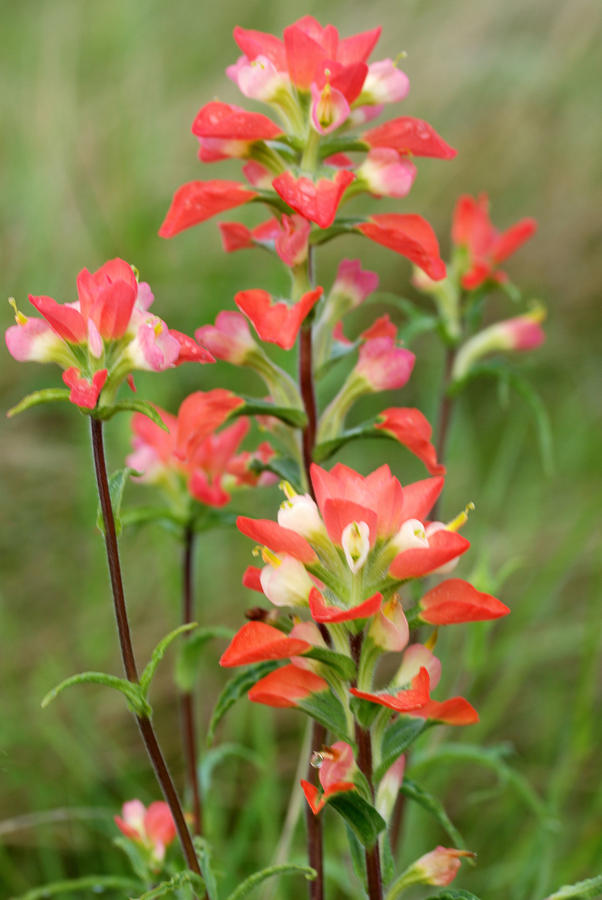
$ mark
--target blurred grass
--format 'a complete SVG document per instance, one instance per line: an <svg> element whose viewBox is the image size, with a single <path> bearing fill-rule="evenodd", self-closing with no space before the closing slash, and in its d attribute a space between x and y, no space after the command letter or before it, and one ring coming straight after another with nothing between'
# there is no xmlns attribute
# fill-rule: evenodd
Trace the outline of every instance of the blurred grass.
<svg viewBox="0 0 602 900"><path fill-rule="evenodd" d="M155 290L157 312L186 332L213 318L242 287L286 288L278 267L249 253L224 258L211 221L166 243L155 236L174 189L197 177L235 177L235 164L202 171L188 127L198 108L212 96L238 102L222 70L238 55L230 34L234 24L276 31L306 11L337 24L345 34L383 23L379 57L405 50L412 88L402 112L427 119L460 151L454 163L420 160L418 181L407 201L382 206L422 213L435 225L445 250L453 201L460 192L490 192L495 222L503 227L523 215L537 216L541 231L508 265L514 280L549 305L548 343L521 366L543 395L552 419L556 467L552 477L543 477L530 415L518 397L502 410L492 383L475 384L459 402L449 445L449 475L444 512L454 513L472 498L478 507L465 531L474 546L460 573L497 571L511 559L519 562L501 591L514 614L499 624L446 631L439 640L445 669L441 697L461 689L479 709L482 724L452 739L514 746L511 764L534 787L546 807L543 824L511 788L473 765L440 761L419 774L426 787L442 790L448 808L480 862L460 883L483 897L540 900L553 886L593 875L602 859L599 760L600 578L598 536L601 452L599 368L600 152L602 126L593 100L600 80L601 8L585 0L488 3L468 0L371 4L370 10L338 2L215 4L72 0L29 0L1 6L3 42L0 249L3 286L25 310L28 291L72 300L77 272L118 254L134 262ZM95 505L85 420L60 407L38 409L2 426L2 581L0 677L4 687L0 741L0 895L7 896L48 879L126 869L111 841L113 812L130 796L156 796L134 726L118 696L84 686L42 712L38 702L51 685L80 668L119 669L101 542L93 528ZM262 766L226 757L214 771L210 828L226 883L268 862L279 836L301 733L300 718L242 704L223 727L221 738L253 749ZM122 548L137 650L141 659L178 618L178 545L174 537L150 528L124 536ZM221 531L203 537L199 554L200 618L237 625L249 600L240 586L240 573L249 560L248 540ZM139 394L174 409L189 390L223 384L250 392L247 376L223 366L138 376ZM381 273L381 289L406 294L409 265L392 254L347 238L321 251L318 278L327 284L341 256L357 255ZM418 341L416 373L398 401L434 415L441 368L440 351L427 336ZM1 390L5 410L30 389L59 384L58 370L19 365L4 354ZM181 778L169 661L154 687L157 724L177 776ZM405 863L445 838L421 811L411 810L401 857ZM382 441L346 449L340 457L365 472L385 459ZM205 718L224 679L216 666L218 647L210 647L202 677ZM421 467L400 448L386 448L387 460L404 482L422 476ZM113 468L120 466L129 441L126 418L110 424L109 447ZM273 515L278 498L274 489L236 502L253 514ZM45 821L45 812L75 807L83 812L64 821ZM342 836L327 812L336 859ZM331 872L346 897L343 863ZM507 302L495 311L511 315Z"/></svg>

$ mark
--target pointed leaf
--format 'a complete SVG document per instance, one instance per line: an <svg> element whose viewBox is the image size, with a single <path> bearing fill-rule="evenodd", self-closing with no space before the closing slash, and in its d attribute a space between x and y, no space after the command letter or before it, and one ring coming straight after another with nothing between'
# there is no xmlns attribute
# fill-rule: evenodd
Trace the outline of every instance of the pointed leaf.
<svg viewBox="0 0 602 900"><path fill-rule="evenodd" d="M466 846L461 834L451 821L439 799L427 791L411 779L405 776L401 788L401 793L408 798L416 802L433 815L436 820L447 834L456 848L464 850ZM472 858L468 858L468 862L474 865Z"/></svg>
<svg viewBox="0 0 602 900"><path fill-rule="evenodd" d="M129 878L114 876L100 875L57 881L31 890L26 893L12 899L15 900L44 900L48 897L55 896L63 896L64 894L88 889L94 893L104 890L117 890L129 893L140 889L140 883Z"/></svg>
<svg viewBox="0 0 602 900"><path fill-rule="evenodd" d="M311 717L323 725L340 739L349 740L346 717L343 707L340 702L331 691L324 690L310 695L304 699L296 701L296 707L307 713Z"/></svg>
<svg viewBox="0 0 602 900"><path fill-rule="evenodd" d="M254 415L271 416L279 419L289 425L302 428L307 424L307 418L305 412L301 409L290 407L277 406L268 401L253 398L243 397L245 404L238 407L228 416L228 422L240 416L249 416Z"/></svg>
<svg viewBox="0 0 602 900"><path fill-rule="evenodd" d="M328 648L319 647L315 647L311 650L302 654L304 658L310 658L321 662L330 667L345 681L350 681L354 679L357 673L355 664L351 658L343 654L334 651Z"/></svg>
<svg viewBox="0 0 602 900"><path fill-rule="evenodd" d="M334 795L328 802L328 806L334 808L345 820L363 846L369 849L373 847L380 833L387 825L376 809L354 790Z"/></svg>
<svg viewBox="0 0 602 900"><path fill-rule="evenodd" d="M324 461L334 454L340 448L351 441L356 439L368 437L383 438L388 438L392 437L380 429L375 429L376 418L342 432L334 438L321 442L315 447L314 454L314 461L319 462Z"/></svg>
<svg viewBox="0 0 602 900"><path fill-rule="evenodd" d="M70 393L70 389L52 388L36 391L26 396L18 403L7 412L7 417L12 417L36 405L58 401L69 401Z"/></svg>
<svg viewBox="0 0 602 900"><path fill-rule="evenodd" d="M365 889L367 888L367 878L365 854L361 844L353 831L347 823L345 825L354 870L358 879Z"/></svg>
<svg viewBox="0 0 602 900"><path fill-rule="evenodd" d="M311 881L317 877L317 872L312 868L305 866L290 864L281 864L269 867L253 874L246 879L229 895L228 900L242 900L248 896L254 889L266 880L275 876L291 874L302 874L306 880Z"/></svg>
<svg viewBox="0 0 602 900"><path fill-rule="evenodd" d="M385 731L381 748L381 762L374 774L375 782L379 781L398 758L414 741L425 728L426 724L423 720L400 717Z"/></svg>
<svg viewBox="0 0 602 900"><path fill-rule="evenodd" d="M99 419L107 420L111 418L119 412L139 412L151 419L157 425L163 430L168 431L168 428L154 406L148 402L143 400L133 400L124 401L108 406L103 406L94 412Z"/></svg>
<svg viewBox="0 0 602 900"><path fill-rule="evenodd" d="M127 509L121 512L121 523L122 529L131 526L141 526L153 522L158 522L164 524L171 530L179 529L185 526L185 519L174 514L172 510L168 507L150 506L135 506Z"/></svg>
<svg viewBox="0 0 602 900"><path fill-rule="evenodd" d="M545 900L594 900L602 895L602 874L591 878L571 885L567 885L560 888Z"/></svg>
<svg viewBox="0 0 602 900"><path fill-rule="evenodd" d="M278 667L278 663L273 661L266 661L247 667L227 682L218 699L214 709L208 729L207 740L208 745L212 743L217 726L227 711L263 677Z"/></svg>
<svg viewBox="0 0 602 900"><path fill-rule="evenodd" d="M471 892L461 889L450 889L448 888L443 891L428 898L428 900L481 900L478 896Z"/></svg>
<svg viewBox="0 0 602 900"><path fill-rule="evenodd" d="M191 691L196 681L197 671L205 645L210 640L216 638L232 639L233 630L222 626L210 626L202 628L197 628L194 635L182 643L176 660L175 673L175 681L180 690L184 692Z"/></svg>
<svg viewBox="0 0 602 900"><path fill-rule="evenodd" d="M357 218L337 219L336 223L329 227L324 229L321 228L313 230L309 239L309 243L314 246L326 243L342 234L359 234L356 228L366 220L361 217L355 217Z"/></svg>
<svg viewBox="0 0 602 900"><path fill-rule="evenodd" d="M153 676L158 665L170 644L179 636L196 628L199 623L187 623L173 630L158 643L152 652L151 659L144 669L140 678L140 686L145 697L148 693Z"/></svg>
<svg viewBox="0 0 602 900"><path fill-rule="evenodd" d="M320 141L320 146L319 150L320 156L323 159L338 153L359 152L365 152L369 149L369 145L355 137L353 137L334 135L336 136L329 136Z"/></svg>
<svg viewBox="0 0 602 900"><path fill-rule="evenodd" d="M109 488L111 503L115 524L115 529L118 537L121 533L122 529L121 508L125 486L130 476L140 474L135 470L129 467L125 467L111 474L109 478ZM96 526L104 536L105 532L104 522L100 502L97 507Z"/></svg>
<svg viewBox="0 0 602 900"><path fill-rule="evenodd" d="M46 694L41 703L42 708L46 707L66 688L74 685L87 683L100 684L113 688L123 693L130 707L137 716L150 716L152 711L141 690L139 685L118 677L101 672L92 671L77 674L64 680Z"/></svg>

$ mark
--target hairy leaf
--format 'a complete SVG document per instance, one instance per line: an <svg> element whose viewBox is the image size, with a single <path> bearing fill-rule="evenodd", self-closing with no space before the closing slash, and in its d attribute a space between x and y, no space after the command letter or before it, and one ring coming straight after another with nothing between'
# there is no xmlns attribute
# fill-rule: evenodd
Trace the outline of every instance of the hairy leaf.
<svg viewBox="0 0 602 900"><path fill-rule="evenodd" d="M241 416L261 415L275 417L286 423L295 427L304 427L308 421L305 412L301 409L290 407L277 406L270 402L254 398L242 397L245 401L244 405L237 408L228 416L228 421Z"/></svg>
<svg viewBox="0 0 602 900"><path fill-rule="evenodd" d="M405 776L401 788L401 793L408 798L416 802L433 815L436 820L447 834L457 849L464 849L466 846L461 834L451 821L439 799L427 791L411 779ZM472 859L468 857L467 862L473 863Z"/></svg>
<svg viewBox="0 0 602 900"><path fill-rule="evenodd" d="M205 885L208 900L219 900L219 892L216 878L213 870L212 853L211 846L204 838L197 836L193 840L198 859Z"/></svg>
<svg viewBox="0 0 602 900"><path fill-rule="evenodd" d="M277 456L272 458L266 464L258 460L253 460L250 466L251 470L259 474L266 471L275 474L279 477L291 483L295 490L302 493L300 470L298 463L290 457L281 457Z"/></svg>
<svg viewBox="0 0 602 900"><path fill-rule="evenodd" d="M31 890L26 893L12 899L15 900L43 900L48 897L55 896L61 896L65 894L88 889L94 893L101 890L119 890L129 893L140 889L140 882L122 877L105 875L89 876L50 883Z"/></svg>
<svg viewBox="0 0 602 900"><path fill-rule="evenodd" d="M398 758L414 741L425 728L425 722L420 719L398 718L392 725L388 727L384 734L381 749L381 762L374 774L375 782L379 781Z"/></svg>
<svg viewBox="0 0 602 900"><path fill-rule="evenodd" d="M121 692L125 696L129 706L137 716L150 716L152 711L139 685L118 677L105 673L92 671L77 674L66 679L46 694L41 703L42 708L46 707L65 689L73 685L89 683L105 685Z"/></svg>
<svg viewBox="0 0 602 900"><path fill-rule="evenodd" d="M186 886L190 886L200 892L204 892L205 884L202 878L196 873L188 871L177 872L173 877L141 895L133 900L154 900L154 898L167 896L173 898L173 891Z"/></svg>
<svg viewBox="0 0 602 900"><path fill-rule="evenodd" d="M7 417L12 417L34 406L57 401L69 401L70 393L70 389L54 388L36 391L26 396L18 403L7 412Z"/></svg>
<svg viewBox="0 0 602 900"><path fill-rule="evenodd" d="M571 885L567 885L560 888L545 900L594 900L602 895L602 874Z"/></svg>
<svg viewBox="0 0 602 900"><path fill-rule="evenodd" d="M139 412L151 419L157 425L163 430L168 431L168 428L153 405L143 400L137 400L133 399L124 401L108 406L103 406L93 412L97 417L107 421L119 412Z"/></svg>
<svg viewBox="0 0 602 900"><path fill-rule="evenodd" d="M158 665L170 644L178 637L182 634L197 628L197 623L187 623L173 630L162 639L156 646L152 652L151 659L144 669L140 678L140 685L145 697L148 693L151 682Z"/></svg>
<svg viewBox="0 0 602 900"><path fill-rule="evenodd" d="M303 653L303 658L310 658L321 662L332 668L343 680L350 681L354 679L356 675L356 666L350 657L327 648L319 647L315 647L310 651Z"/></svg>
<svg viewBox="0 0 602 900"><path fill-rule="evenodd" d="M325 690L309 695L306 699L296 701L297 707L319 722L341 739L348 740L350 736L347 729L347 723L343 707L334 694Z"/></svg>

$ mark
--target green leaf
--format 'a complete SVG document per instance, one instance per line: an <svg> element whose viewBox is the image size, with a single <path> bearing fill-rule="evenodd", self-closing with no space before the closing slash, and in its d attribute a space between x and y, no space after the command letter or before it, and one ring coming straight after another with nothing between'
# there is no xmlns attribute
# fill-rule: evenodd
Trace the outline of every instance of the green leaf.
<svg viewBox="0 0 602 900"><path fill-rule="evenodd" d="M312 650L302 654L303 657L317 660L332 668L344 681L350 681L354 679L356 675L356 667L353 661L350 657L327 648L315 647Z"/></svg>
<svg viewBox="0 0 602 900"><path fill-rule="evenodd" d="M310 695L302 700L296 700L296 706L331 731L338 737L344 740L349 740L346 717L343 707L340 702L330 690L324 690Z"/></svg>
<svg viewBox="0 0 602 900"><path fill-rule="evenodd" d="M307 424L307 418L305 412L301 409L290 407L277 406L268 401L246 397L240 395L245 402L244 405L237 408L228 416L228 421L241 416L261 415L266 416L271 416L279 419L287 424L301 428Z"/></svg>
<svg viewBox="0 0 602 900"><path fill-rule="evenodd" d="M414 741L425 728L425 723L422 719L403 718L399 717L384 733L381 749L381 761L374 774L374 781L378 782L398 758Z"/></svg>
<svg viewBox="0 0 602 900"><path fill-rule="evenodd" d="M250 876L243 882L229 895L228 900L242 900L246 897L258 886L263 882L268 879L275 876L291 874L302 874L306 880L311 881L317 877L317 872L312 868L305 866L290 864L281 864L269 867L255 873Z"/></svg>
<svg viewBox="0 0 602 900"><path fill-rule="evenodd" d="M204 893L205 883L203 879L196 873L188 871L178 872L170 879L162 883L132 900L153 900L156 898L166 896L173 897L173 891L186 886L190 886L198 891Z"/></svg>
<svg viewBox="0 0 602 900"><path fill-rule="evenodd" d="M219 892L216 878L213 869L212 852L210 844L203 838L198 836L193 838L193 841L204 881L208 900L219 900Z"/></svg>
<svg viewBox="0 0 602 900"><path fill-rule="evenodd" d="M197 675L197 671L204 647L208 641L217 638L231 639L234 633L232 629L221 626L210 626L202 628L197 628L194 634L187 639L180 647L176 661L175 672L175 680L179 689L184 692L192 691Z"/></svg>
<svg viewBox="0 0 602 900"><path fill-rule="evenodd" d="M34 406L57 401L69 401L70 393L70 389L53 388L36 391L26 396L18 403L7 412L7 417L12 417Z"/></svg>
<svg viewBox="0 0 602 900"><path fill-rule="evenodd" d="M361 235L361 232L356 231L356 227L367 220L363 217L356 217L345 219L339 218L336 223L330 227L325 229L317 229L311 233L309 240L310 245L314 246L323 244L342 234L356 234Z"/></svg>
<svg viewBox="0 0 602 900"><path fill-rule="evenodd" d="M175 528L180 529L186 525L185 519L176 515L169 507L149 506L137 506L126 509L120 515L122 529L132 526L141 526L153 522L160 522L167 525L172 530Z"/></svg>
<svg viewBox="0 0 602 900"><path fill-rule="evenodd" d="M95 411L96 416L104 420L108 420L118 413L123 412L139 412L146 416L150 419L163 430L168 432L169 430L153 405L146 401L133 399L106 406L102 406Z"/></svg>
<svg viewBox="0 0 602 900"><path fill-rule="evenodd" d="M46 694L41 703L42 708L46 707L65 689L74 685L88 683L105 685L121 692L125 696L129 706L137 716L150 716L152 711L139 685L121 678L101 672L91 671L77 674L66 679Z"/></svg>
<svg viewBox="0 0 602 900"><path fill-rule="evenodd" d="M129 467L125 467L111 474L109 478L109 488L111 503L115 524L116 535L119 536L122 530L121 509L122 502L125 486L130 476L140 474L135 470ZM104 522L101 508L99 503L97 508L96 523L97 527L104 536L105 533Z"/></svg>
<svg viewBox="0 0 602 900"><path fill-rule="evenodd" d="M440 800L409 778L404 776L403 783L401 787L401 793L408 798L416 802L433 815L439 824L447 834L456 848L461 849L465 849L465 843L459 831L454 825L447 814ZM472 862L471 857L466 860Z"/></svg>
<svg viewBox="0 0 602 900"><path fill-rule="evenodd" d="M54 882L31 890L26 893L13 898L13 900L43 900L48 897L89 889L95 893L97 889L112 890L118 890L130 893L131 891L140 889L140 883L131 879L114 876L100 875L98 876L87 876L79 878Z"/></svg>
<svg viewBox="0 0 602 900"><path fill-rule="evenodd" d="M336 153L359 152L365 152L369 149L369 145L355 137L343 136L334 136L326 138L320 142L319 154L321 159L326 158Z"/></svg>
<svg viewBox="0 0 602 900"><path fill-rule="evenodd" d="M121 850L127 858L130 865L135 875L139 878L142 883L141 887L147 884L151 881L151 874L149 871L149 858L148 851L140 844L124 837L120 836L113 838L113 844Z"/></svg>
<svg viewBox="0 0 602 900"><path fill-rule="evenodd" d="M342 432L334 438L317 444L314 450L314 461L319 462L324 461L334 454L340 448L351 441L366 437L374 437L389 438L392 437L379 429L375 429L376 418Z"/></svg>
<svg viewBox="0 0 602 900"><path fill-rule="evenodd" d="M302 492L300 468L297 462L289 457L276 457L271 458L268 463L264 463L259 460L253 460L250 466L251 470L259 474L265 471L274 473L280 478L291 483L294 489L299 492Z"/></svg>
<svg viewBox="0 0 602 900"><path fill-rule="evenodd" d="M315 373L315 380L321 380L338 362L356 352L361 341L357 340L350 345L334 344L331 349L329 358L322 363Z"/></svg>
<svg viewBox="0 0 602 900"><path fill-rule="evenodd" d="M278 667L278 663L273 661L266 661L247 667L227 682L216 703L209 725L207 737L207 745L212 743L217 726L227 711L248 691L263 677Z"/></svg>
<svg viewBox="0 0 602 900"><path fill-rule="evenodd" d="M379 833L385 829L386 823L374 807L355 791L348 791L335 795L328 800L328 805L337 811L345 820L362 845L369 850L376 843Z"/></svg>
<svg viewBox="0 0 602 900"><path fill-rule="evenodd" d="M593 900L598 897L602 896L602 874L594 877L571 885L567 885L560 888L545 900L578 900Z"/></svg>
<svg viewBox="0 0 602 900"><path fill-rule="evenodd" d="M179 636L196 628L198 623L187 623L173 630L162 639L156 646L152 652L151 659L144 669L140 678L140 687L145 697L147 696L153 676L158 665L170 644Z"/></svg>
<svg viewBox="0 0 602 900"><path fill-rule="evenodd" d="M365 854L361 845L354 832L346 822L345 825L354 870L358 879L366 890L367 885L367 878Z"/></svg>

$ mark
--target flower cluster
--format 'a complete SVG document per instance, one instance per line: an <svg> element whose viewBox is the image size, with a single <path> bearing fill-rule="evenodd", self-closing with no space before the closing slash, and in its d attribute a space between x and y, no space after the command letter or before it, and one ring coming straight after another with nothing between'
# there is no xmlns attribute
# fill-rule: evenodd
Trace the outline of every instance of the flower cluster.
<svg viewBox="0 0 602 900"><path fill-rule="evenodd" d="M160 869L164 861L167 847L173 842L176 836L176 827L167 802L155 801L146 808L140 800L134 799L123 804L121 816L115 816L114 820L122 834L136 844L143 852L152 869L156 871Z"/></svg>
<svg viewBox="0 0 602 900"><path fill-rule="evenodd" d="M29 318L15 308L16 324L6 331L6 341L9 352L18 361L53 362L64 368L63 381L71 389L70 398L73 403L87 409L94 409L104 388L104 397L112 399L121 382L135 370L160 371L187 361L214 362L212 355L187 335L168 328L163 320L148 310L155 299L148 284L138 282L134 269L122 259L112 259L92 274L84 268L77 277L78 301L62 304L47 296L30 296L29 300L43 318Z"/></svg>

